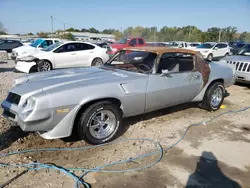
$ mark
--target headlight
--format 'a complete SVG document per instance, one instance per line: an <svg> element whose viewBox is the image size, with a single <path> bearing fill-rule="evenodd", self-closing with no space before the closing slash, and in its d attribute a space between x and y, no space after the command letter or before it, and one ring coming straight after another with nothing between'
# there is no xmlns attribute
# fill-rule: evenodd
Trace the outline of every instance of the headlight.
<svg viewBox="0 0 250 188"><path fill-rule="evenodd" d="M32 61L36 58L33 56L29 56L31 55L25 57L19 58L21 62L22 61Z"/></svg>
<svg viewBox="0 0 250 188"><path fill-rule="evenodd" d="M31 98L26 99L22 105L21 108L22 106L22 110L21 115L23 119L24 119L30 115L33 111L34 110L36 101L35 100L33 97L29 97Z"/></svg>

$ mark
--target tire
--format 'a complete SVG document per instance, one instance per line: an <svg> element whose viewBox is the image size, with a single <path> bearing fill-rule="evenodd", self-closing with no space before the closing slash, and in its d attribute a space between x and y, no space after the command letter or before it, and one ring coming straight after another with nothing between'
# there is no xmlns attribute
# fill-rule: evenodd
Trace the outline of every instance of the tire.
<svg viewBox="0 0 250 188"><path fill-rule="evenodd" d="M121 124L122 114L120 108L109 101L102 101L100 102L94 103L94 104L90 106L81 114L78 122L77 123L77 132L78 136L82 141L82 139L88 143L91 144L95 145L102 144L109 142L116 138L119 134L121 130ZM100 114L104 114L102 119L106 119L106 121L102 120ZM107 119L110 119L110 123L106 123Z"/></svg>
<svg viewBox="0 0 250 188"><path fill-rule="evenodd" d="M103 62L101 58L97 58L93 59L93 60L91 64L91 66L99 66L103 64Z"/></svg>
<svg viewBox="0 0 250 188"><path fill-rule="evenodd" d="M38 62L37 65L37 71L39 72L43 72L52 70L52 65L49 61L45 60L42 60Z"/></svg>
<svg viewBox="0 0 250 188"><path fill-rule="evenodd" d="M208 60L211 61L213 60L213 54L210 53L207 57Z"/></svg>
<svg viewBox="0 0 250 188"><path fill-rule="evenodd" d="M225 94L225 90L224 86L222 82L216 82L209 86L209 87L206 92L202 102L200 105L200 107L209 111L215 111L219 109L220 109L222 102L223 104ZM217 93L218 96L217 101L214 97L216 96L216 91L220 93Z"/></svg>

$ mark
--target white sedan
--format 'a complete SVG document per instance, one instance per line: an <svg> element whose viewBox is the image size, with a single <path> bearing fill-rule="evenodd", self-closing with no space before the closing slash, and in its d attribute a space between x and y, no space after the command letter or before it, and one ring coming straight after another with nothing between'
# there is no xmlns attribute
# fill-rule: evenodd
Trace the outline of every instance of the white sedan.
<svg viewBox="0 0 250 188"><path fill-rule="evenodd" d="M16 69L22 72L29 73L35 71L41 72L59 68L79 67L86 66L95 66L100 65L107 61L109 58L108 54L106 54L106 49L102 48L98 46L87 42L68 41L66 42L62 42L56 43L52 45L47 48L35 53L31 54L27 56L19 56L17 60Z"/></svg>

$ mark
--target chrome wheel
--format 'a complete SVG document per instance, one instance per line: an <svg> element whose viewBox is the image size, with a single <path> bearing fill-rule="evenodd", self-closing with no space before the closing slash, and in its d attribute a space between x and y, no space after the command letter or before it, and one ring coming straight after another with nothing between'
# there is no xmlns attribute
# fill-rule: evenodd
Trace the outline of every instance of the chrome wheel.
<svg viewBox="0 0 250 188"><path fill-rule="evenodd" d="M99 66L103 64L103 63L102 59L98 58L97 58L93 60L92 65L95 66Z"/></svg>
<svg viewBox="0 0 250 188"><path fill-rule="evenodd" d="M40 72L47 71L51 70L51 66L49 62L47 61L42 61L41 63L40 61L39 68L39 70L42 71Z"/></svg>
<svg viewBox="0 0 250 188"><path fill-rule="evenodd" d="M211 61L213 60L213 56L211 54L208 56L208 60Z"/></svg>
<svg viewBox="0 0 250 188"><path fill-rule="evenodd" d="M212 107L218 107L220 104L223 98L223 89L221 87L217 87L214 91L211 97L211 99L210 103Z"/></svg>
<svg viewBox="0 0 250 188"><path fill-rule="evenodd" d="M116 117L114 113L112 111L108 110L101 110L93 115L90 120L89 123L89 129L90 133L94 138L99 139L103 139L111 135L115 129L116 125Z"/></svg>

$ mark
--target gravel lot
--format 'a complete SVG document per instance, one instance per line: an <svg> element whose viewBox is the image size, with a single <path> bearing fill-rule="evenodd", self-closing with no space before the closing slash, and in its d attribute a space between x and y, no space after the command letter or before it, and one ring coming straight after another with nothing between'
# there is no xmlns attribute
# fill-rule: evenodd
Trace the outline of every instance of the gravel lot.
<svg viewBox="0 0 250 188"><path fill-rule="evenodd" d="M225 115L214 121L206 125L191 128L184 140L176 147L165 153L161 162L154 166L144 171L124 173L91 173L86 176L85 180L91 183L92 187L118 188L150 188L154 187L167 188L192 187L214 188L215 187L230 188L239 187L246 188L250 187L250 110L244 112ZM234 85L228 89L230 96L225 99L224 103L225 107L216 112L211 113L198 108L192 104L186 104L131 118L124 120L124 126L125 130L122 138L150 138L160 142L164 148L177 141L181 136L186 128L189 124L199 122L214 116L222 112L250 106L250 88L246 85ZM53 163L67 167L79 167L92 168L98 165L109 163L115 160L125 159L140 154L149 152L155 149L154 145L148 142L138 142L133 141L125 143L99 148L88 151L56 152L28 154L1 159L2 162L26 163L34 160L47 163ZM82 141L72 142L64 142L61 140L45 140L41 138L35 133L23 133L18 127L10 126L15 124L1 117L0 120L0 153L15 151L22 149L60 147L77 147L87 145ZM52 187L56 188L63 187L67 188L73 187L74 183L70 177L56 171L48 170L40 170L42 171L30 172L23 175L11 183L8 187L13 187L17 188L22 187L30 188L36 187L43 188ZM4 99L9 89L13 83L14 78L22 75L22 73L13 73L14 65L13 61L9 60L5 62L0 60L0 100ZM12 169L2 168L0 171L0 185L20 173L23 169ZM154 156L131 164L112 167L112 169L122 169L134 167L140 167L151 162L159 156ZM197 186L189 186L195 184Z"/></svg>

